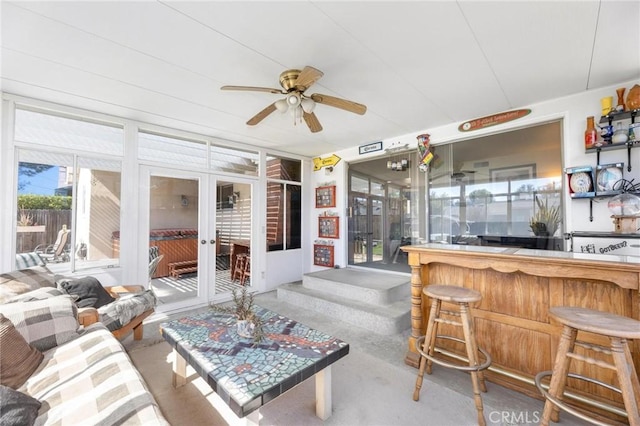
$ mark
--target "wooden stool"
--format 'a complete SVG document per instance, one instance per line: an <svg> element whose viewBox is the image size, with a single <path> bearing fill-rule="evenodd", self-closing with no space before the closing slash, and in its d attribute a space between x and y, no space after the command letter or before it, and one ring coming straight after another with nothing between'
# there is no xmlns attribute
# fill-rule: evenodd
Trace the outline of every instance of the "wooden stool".
<svg viewBox="0 0 640 426"><path fill-rule="evenodd" d="M423 288L423 293L431 299L431 307L425 335L416 340L416 349L421 354L420 367L413 396L414 401L418 401L426 366L427 374L431 374L432 362L447 367L470 372L473 386L475 404L478 414L478 422L481 426L486 424L483 412L483 406L480 391L486 392L483 370L487 369L492 361L490 355L484 350L477 347L473 325L473 319L469 304L481 300L482 296L478 291L457 286L439 285L429 285ZM434 357L436 350L435 344L437 338L456 341L465 344L468 360L468 365L454 364ZM456 326L462 326L464 339L460 339L452 336L438 335L438 327L440 323ZM442 301L458 304L458 312L441 310ZM459 317L460 321L449 320L441 317L443 315ZM479 364L478 352L481 352L485 359L485 363Z"/></svg>
<svg viewBox="0 0 640 426"><path fill-rule="evenodd" d="M247 260L247 254L238 254L236 258L233 274L231 278L232 282L237 279L241 281L241 284L244 280L244 271L246 266Z"/></svg>
<svg viewBox="0 0 640 426"><path fill-rule="evenodd" d="M610 313L576 307L554 307L549 310L549 316L564 325L552 373L546 370L536 375L535 380L536 385L546 400L540 425L548 425L550 420L558 422L560 408L586 421L597 424L604 424L565 404L563 400L567 377L584 380L621 392L630 426L640 426L640 383L631 356L627 339L640 339L640 321ZM620 389L589 377L568 373L569 365L572 358L598 367L611 369L617 372ZM608 337L610 341L610 347L604 347L575 340L579 331L594 333ZM589 350L612 356L613 364L574 353L574 345ZM548 392L545 391L541 384L542 379L550 374L551 378Z"/></svg>
<svg viewBox="0 0 640 426"><path fill-rule="evenodd" d="M241 271L240 283L243 287L245 284L247 279L250 279L251 272L250 271L251 260L249 255L244 255L244 266L242 272Z"/></svg>

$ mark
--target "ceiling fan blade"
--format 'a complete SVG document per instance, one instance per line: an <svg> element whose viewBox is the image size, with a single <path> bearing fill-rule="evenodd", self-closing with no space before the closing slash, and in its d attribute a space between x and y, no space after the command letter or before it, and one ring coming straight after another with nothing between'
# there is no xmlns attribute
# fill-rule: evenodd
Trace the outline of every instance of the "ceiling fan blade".
<svg viewBox="0 0 640 426"><path fill-rule="evenodd" d="M361 115L364 115L367 109L365 105L361 104L351 101L327 95L319 94L312 94L311 99L315 101L315 102L338 108Z"/></svg>
<svg viewBox="0 0 640 426"><path fill-rule="evenodd" d="M315 114L313 112L309 113L303 112L303 117L305 121L312 133L315 133L320 131L323 129Z"/></svg>
<svg viewBox="0 0 640 426"><path fill-rule="evenodd" d="M265 118L270 114L276 110L275 103L276 102L274 102L265 108L249 120L246 124L249 125L255 125L262 121Z"/></svg>
<svg viewBox="0 0 640 426"><path fill-rule="evenodd" d="M321 71L309 66L305 66L305 68L301 71L296 80L294 86L298 90L303 92L322 77L324 75Z"/></svg>
<svg viewBox="0 0 640 426"><path fill-rule="evenodd" d="M279 89L271 88L260 87L246 86L238 86L226 85L221 87L221 90L225 90L248 91L252 91L265 92L277 94L285 94L287 93Z"/></svg>

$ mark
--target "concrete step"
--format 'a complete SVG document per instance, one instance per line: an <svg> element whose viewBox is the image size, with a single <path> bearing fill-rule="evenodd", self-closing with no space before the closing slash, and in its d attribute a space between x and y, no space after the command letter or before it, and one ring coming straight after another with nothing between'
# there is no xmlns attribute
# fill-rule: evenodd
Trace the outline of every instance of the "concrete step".
<svg viewBox="0 0 640 426"><path fill-rule="evenodd" d="M281 285L277 289L277 298L286 302L312 310L371 331L378 334L389 335L400 333L410 327L410 278L406 276L375 271L368 271L350 268L334 269L305 274L302 282Z"/></svg>
<svg viewBox="0 0 640 426"><path fill-rule="evenodd" d="M377 305L344 298L340 296L307 288L300 282L280 285L277 289L277 299L321 313L334 318L349 323L382 335L390 335L400 333L410 327L410 297L385 305Z"/></svg>
<svg viewBox="0 0 640 426"><path fill-rule="evenodd" d="M381 272L366 271L347 268L341 269L331 269L303 275L303 286L308 289L341 297L347 299L371 304L386 305L405 299L410 293L410 277Z"/></svg>

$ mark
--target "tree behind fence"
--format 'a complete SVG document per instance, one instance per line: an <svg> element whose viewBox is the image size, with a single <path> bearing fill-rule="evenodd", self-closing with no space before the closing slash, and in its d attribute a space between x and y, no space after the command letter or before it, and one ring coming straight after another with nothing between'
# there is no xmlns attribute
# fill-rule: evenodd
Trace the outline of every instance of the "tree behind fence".
<svg viewBox="0 0 640 426"><path fill-rule="evenodd" d="M16 253L32 252L39 244L43 247L54 244L57 238L58 233L65 224L71 230L71 210L59 210L26 209L18 211L17 217L20 221L21 215L25 215L30 218L30 226L45 226L44 232L19 232L17 235L16 248ZM71 240L69 237L68 241L70 244Z"/></svg>

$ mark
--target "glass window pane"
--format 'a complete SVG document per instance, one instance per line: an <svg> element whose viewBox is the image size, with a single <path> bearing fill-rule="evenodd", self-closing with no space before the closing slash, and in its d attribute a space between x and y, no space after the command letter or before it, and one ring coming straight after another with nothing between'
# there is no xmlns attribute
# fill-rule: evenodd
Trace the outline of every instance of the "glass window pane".
<svg viewBox="0 0 640 426"><path fill-rule="evenodd" d="M511 132L436 147L438 161L434 160L428 174L429 180L429 240L469 244L497 245L512 244L521 247L563 250L560 222L544 224L549 236L558 239L545 247L534 245L540 243L535 238L531 223L540 206L560 207L559 216L562 217L562 179L560 122L555 122Z"/></svg>
<svg viewBox="0 0 640 426"><path fill-rule="evenodd" d="M172 164L180 164L185 167L193 167L203 169L207 167L207 147L206 143L186 140L148 133L139 132L139 150L138 155L139 159Z"/></svg>
<svg viewBox="0 0 640 426"><path fill-rule="evenodd" d="M258 176L259 168L259 156L257 152L240 150L216 145L211 145L210 150L210 169L216 171L220 171L245 175L250 176Z"/></svg>
<svg viewBox="0 0 640 426"><path fill-rule="evenodd" d="M267 182L267 250L270 251L283 250L284 246L283 231L284 215L282 214L284 205L284 183Z"/></svg>
<svg viewBox="0 0 640 426"><path fill-rule="evenodd" d="M372 180L371 183L371 194L373 195L380 196L384 196L385 194L385 184L383 183Z"/></svg>
<svg viewBox="0 0 640 426"><path fill-rule="evenodd" d="M113 245L113 237L120 227L121 172L119 161L78 157L75 162L78 167L74 168L74 156L21 149L18 153L18 192L17 237L16 241L17 253L36 251L44 258L50 269L57 273L66 273L85 268L118 265L119 251ZM75 198L75 210L72 210L73 198Z"/></svg>
<svg viewBox="0 0 640 426"><path fill-rule="evenodd" d="M89 121L58 116L22 109L16 109L15 124L15 140L23 142L45 145L49 147L55 147L89 151L89 152L122 156L124 143L123 128L110 125L101 124Z"/></svg>
<svg viewBox="0 0 640 426"><path fill-rule="evenodd" d="M271 179L277 179L295 182L301 182L301 161L272 156L267 156L267 177Z"/></svg>
<svg viewBox="0 0 640 426"><path fill-rule="evenodd" d="M286 212L286 249L297 249L301 248L301 222L302 212L301 187L296 185L287 185L287 197L286 201L287 205Z"/></svg>
<svg viewBox="0 0 640 426"><path fill-rule="evenodd" d="M368 194L369 192L369 179L360 177L352 175L350 181L350 190L353 192L358 192Z"/></svg>

